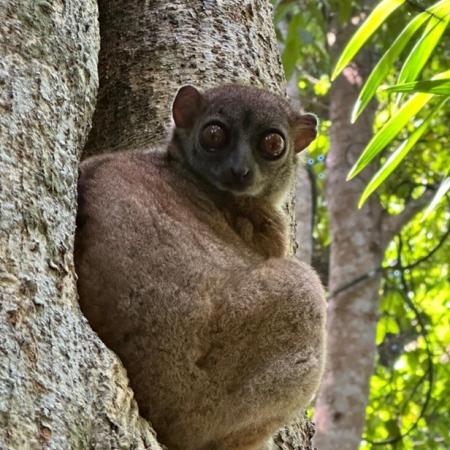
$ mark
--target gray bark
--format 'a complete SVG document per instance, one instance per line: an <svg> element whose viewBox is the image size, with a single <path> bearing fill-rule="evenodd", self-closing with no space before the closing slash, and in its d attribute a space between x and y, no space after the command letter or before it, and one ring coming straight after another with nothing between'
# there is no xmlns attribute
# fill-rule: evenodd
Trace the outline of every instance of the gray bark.
<svg viewBox="0 0 450 450"><path fill-rule="evenodd" d="M296 228L295 226L296 256L301 260L311 265L313 249L313 238L312 234L313 230L313 195L311 182L305 164L305 158L301 157L297 168L297 172L294 197L295 201L294 211ZM301 110L301 105L299 100L297 82L297 74L294 74L286 85L288 96L292 104L299 110Z"/></svg>
<svg viewBox="0 0 450 450"><path fill-rule="evenodd" d="M311 184L306 167L302 161L298 166L297 173L295 197L296 238L297 246L296 255L299 259L307 263L311 264L313 249L312 229L313 227L312 217L313 213L313 202Z"/></svg>
<svg viewBox="0 0 450 450"><path fill-rule="evenodd" d="M80 313L76 300L75 277L72 262L77 164L93 114L97 84L98 22L95 1L47 2L43 0L11 0L0 5L0 128L0 432L0 448L15 450L44 448L53 449L160 449L149 424L140 418L122 364L99 340ZM168 127L170 102L179 84L190 83L203 87L230 81L242 81L265 86L279 93L283 92L283 74L277 51L268 1L185 2L187 1L100 1L102 36L100 67L101 86L93 128L85 154L120 149L134 149L162 140ZM280 433L275 440L279 449L310 449L311 426L300 421Z"/></svg>
<svg viewBox="0 0 450 450"><path fill-rule="evenodd" d="M100 0L101 50L99 59L100 89L93 127L86 149L87 154L113 150L138 148L160 141L166 137L170 121L170 106L177 89L184 84L193 84L202 89L228 82L241 82L260 85L282 94L284 90L284 76L280 62L271 17L271 9L268 1L246 1L230 0L218 2L214 1L156 0L150 3L134 0Z"/></svg>
<svg viewBox="0 0 450 450"><path fill-rule="evenodd" d="M362 83L370 67L371 57L370 50L366 49L360 53L357 62L348 67L333 85L330 94L330 117L332 124L330 130L330 149L327 158L327 175L326 198L330 214L331 238L329 285L330 297L328 311L328 349L326 370L315 407L315 419L317 426L317 433L314 439L316 446L322 450L353 450L358 448L364 426L365 410L368 398L370 377L373 371L375 352L375 333L377 321L379 272L353 285L353 281L379 267L384 251L381 245L380 221L382 210L378 200L372 199L359 211L357 205L362 190L373 173L373 168L368 169L351 182L345 182L346 175L371 137L375 104L370 105L354 125L350 124L351 111ZM333 51L339 55L355 27L347 26L337 30L337 39Z"/></svg>
<svg viewBox="0 0 450 450"><path fill-rule="evenodd" d="M94 106L97 84L98 25L96 1L53 2L16 0L2 3L0 7L0 350L0 448L11 450L46 449L65 450L90 448L113 449L119 448L158 449L149 425L140 419L121 363L104 346L90 329L77 306L72 252L75 217L75 197L78 159L88 130Z"/></svg>

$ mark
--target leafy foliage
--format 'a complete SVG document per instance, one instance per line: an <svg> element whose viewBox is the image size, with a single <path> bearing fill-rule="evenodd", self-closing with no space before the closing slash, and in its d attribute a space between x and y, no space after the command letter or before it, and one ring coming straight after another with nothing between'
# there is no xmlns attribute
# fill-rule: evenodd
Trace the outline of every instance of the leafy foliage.
<svg viewBox="0 0 450 450"><path fill-rule="evenodd" d="M396 111L388 122L376 134L366 147L348 175L349 180L362 171L375 157L391 143L408 121L422 110L426 104L437 96L450 97L450 71L446 71L434 76L431 80L416 81L416 79L431 56L447 28L450 21L450 0L441 0L424 11L408 23L405 29L387 50L365 84L355 105L353 120L363 111L388 72L394 65L394 58L398 57L410 40L416 36L418 29L424 28L409 52L399 72L397 84L387 89L390 91L416 93ZM342 71L374 32L381 27L389 15L404 2L400 0L382 0L356 32L343 51L336 65L332 78L336 78ZM394 170L412 148L430 122L432 116L422 123L422 131L408 138L395 152L370 182L361 197L360 206ZM429 113L433 116L439 107L443 105L443 101L434 109ZM398 105L402 94L397 99Z"/></svg>
<svg viewBox="0 0 450 450"><path fill-rule="evenodd" d="M361 206L366 200L386 179L397 167L407 154L422 136L429 126L433 119L435 114L445 103L447 99L444 99L435 106L428 115L407 138L396 149L389 157L369 182L362 194L358 205ZM382 149L383 143L383 139L379 137L388 136L388 133L380 133L387 127L385 126L372 140L366 148L372 149L368 152L366 158L372 158ZM407 120L400 114L396 116L397 121L390 121L389 124L397 126L397 128L401 128ZM410 108L410 104L414 98L404 105L406 119L410 113L414 114L415 109ZM362 170L361 166L354 165L354 170L358 171ZM398 130L394 129L393 134Z"/></svg>
<svg viewBox="0 0 450 450"><path fill-rule="evenodd" d="M443 38L437 43L420 71L422 79L399 82L398 77L407 58L430 22L430 7L433 14L444 14L439 8L449 7L449 0L436 3L407 0L386 20L381 21L371 41L380 57L361 91L354 109L354 120L375 96L379 104L373 128L378 134L410 98L428 100L395 131L389 144L396 149L391 153L379 151L371 164L379 164L379 169L371 183L367 196L375 192L388 214L399 214L409 199L418 197L426 189L436 190L436 203L428 212L417 215L389 246L382 265L381 315L377 331L378 356L371 386L364 436L360 449L411 449L442 450L450 448L450 430L448 424L448 399L450 395L450 260L450 206L445 194L450 184L450 136L448 130L450 111L445 101L450 77L432 80L433 76L449 69L450 49ZM346 24L361 13L360 3L348 0L315 2L281 0L275 2L275 20L283 52L283 62L289 66L290 79L294 78L304 107L318 114L322 120L319 138L309 147L306 161L315 191L315 217L314 236L316 251L316 266L327 267L326 255L329 242L329 221L323 192L327 176L325 162L329 146L327 131L331 123L328 114L328 95L331 84L332 55L330 25L334 19ZM292 42L297 38L299 43L285 46L287 38ZM395 177L389 177L396 167ZM399 101L398 92L403 94Z"/></svg>
<svg viewBox="0 0 450 450"><path fill-rule="evenodd" d="M387 91L394 92L422 92L429 93L437 95L441 95L450 96L450 79L438 79L434 80L430 80L410 82L401 84L394 85L386 88Z"/></svg>
<svg viewBox="0 0 450 450"><path fill-rule="evenodd" d="M332 80L336 79L337 77L357 53L365 43L384 22L387 17L396 9L403 4L406 0L383 0L376 6L365 22L361 25L343 51L336 65L332 75Z"/></svg>
<svg viewBox="0 0 450 450"><path fill-rule="evenodd" d="M419 448L441 450L447 449L450 443L450 431L445 417L450 386L448 382L450 375L449 359L450 329L450 317L448 313L450 294L450 268L447 256L450 252L449 223L450 216L447 205L443 205L429 216L427 226L423 227L422 218L418 217L408 225L389 247L384 263L384 279L382 291L382 315L378 325L377 338L379 357L374 376L371 381L371 393L367 410L365 439L361 445L361 449L383 448L406 449Z"/></svg>

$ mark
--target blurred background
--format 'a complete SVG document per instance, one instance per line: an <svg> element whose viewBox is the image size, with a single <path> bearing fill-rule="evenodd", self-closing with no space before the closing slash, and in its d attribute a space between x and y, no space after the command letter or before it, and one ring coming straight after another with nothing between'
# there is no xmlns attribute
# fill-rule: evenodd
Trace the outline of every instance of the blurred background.
<svg viewBox="0 0 450 450"><path fill-rule="evenodd" d="M304 157L308 175L305 189L309 189L312 214L312 240L299 235L299 252L311 250L312 262L328 289L330 306L329 329L329 362L320 392L311 413L317 426L316 444L319 449L450 449L449 407L450 389L450 282L449 271L450 251L449 228L450 110L446 102L450 94L450 34L449 30L450 2L406 1L282 1L274 1L274 20L291 98L299 100L303 108L318 115L321 121L319 137L308 149Z"/></svg>

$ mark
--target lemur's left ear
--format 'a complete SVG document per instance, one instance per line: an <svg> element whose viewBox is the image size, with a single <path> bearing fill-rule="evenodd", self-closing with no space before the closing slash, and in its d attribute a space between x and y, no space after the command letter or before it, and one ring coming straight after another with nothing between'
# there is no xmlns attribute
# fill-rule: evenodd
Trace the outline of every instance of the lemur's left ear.
<svg viewBox="0 0 450 450"><path fill-rule="evenodd" d="M203 95L194 87L190 85L187 85L180 88L174 100L172 107L172 111L173 117L176 127L181 128L190 128L195 122L203 106L204 100Z"/></svg>
<svg viewBox="0 0 450 450"><path fill-rule="evenodd" d="M317 117L314 114L308 113L307 114L299 115L293 122L291 126L293 131L295 152L298 153L304 149L316 138L318 121Z"/></svg>

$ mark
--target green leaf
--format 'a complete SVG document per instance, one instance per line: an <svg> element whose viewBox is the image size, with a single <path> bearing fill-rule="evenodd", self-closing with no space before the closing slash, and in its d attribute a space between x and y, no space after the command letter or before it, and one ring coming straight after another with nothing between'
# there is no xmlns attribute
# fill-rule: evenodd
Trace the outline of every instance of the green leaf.
<svg viewBox="0 0 450 450"><path fill-rule="evenodd" d="M384 126L371 140L347 176L347 181L353 178L359 173L372 161L374 157L384 149L395 137L410 119L432 98L432 94L419 93L411 97L409 101L405 103L395 116L390 119Z"/></svg>
<svg viewBox="0 0 450 450"><path fill-rule="evenodd" d="M353 178L359 173L372 161L374 157L384 149L395 137L405 125L433 96L433 94L425 93L417 93L412 96L386 124L383 128L376 133L363 151L359 158L348 174L347 181ZM432 79L442 79L450 77L450 70L437 75Z"/></svg>
<svg viewBox="0 0 450 450"><path fill-rule="evenodd" d="M423 92L430 93L436 95L443 95L450 96L450 78L439 80L429 80L417 81L400 84L393 85L385 88L386 91L399 92Z"/></svg>
<svg viewBox="0 0 450 450"><path fill-rule="evenodd" d="M444 99L437 104L420 125L390 156L380 169L373 177L368 184L362 194L357 207L360 209L367 199L386 179L395 169L421 137L428 127L434 115L445 103L449 99Z"/></svg>
<svg viewBox="0 0 450 450"><path fill-rule="evenodd" d="M415 80L432 53L434 49L439 42L443 34L446 29L450 19L449 15L441 17L433 13L420 38L410 52L401 69L398 79L398 84L404 83Z"/></svg>
<svg viewBox="0 0 450 450"><path fill-rule="evenodd" d="M339 21L344 24L348 22L350 19L353 7L352 2L351 0L345 0L339 2Z"/></svg>
<svg viewBox="0 0 450 450"><path fill-rule="evenodd" d="M441 200L450 190L450 176L444 179L441 184L438 190L432 200L430 204L427 208L423 217L424 221L429 215L436 207Z"/></svg>
<svg viewBox="0 0 450 450"><path fill-rule="evenodd" d="M374 32L380 27L388 16L396 9L406 1L404 0L383 0L372 12L362 25L357 30L343 51L334 69L331 79L334 80L348 64Z"/></svg>
<svg viewBox="0 0 450 450"><path fill-rule="evenodd" d="M370 101L374 95L377 89L388 73L404 48L411 38L424 23L430 19L430 13L426 11L416 16L413 20L412 19L398 37L383 55L370 74L362 89L354 106L351 119L351 122L354 123ZM444 0L435 5L435 7L443 3L450 3L448 0Z"/></svg>
<svg viewBox="0 0 450 450"><path fill-rule="evenodd" d="M395 318L388 316L387 316L383 318L384 325L387 333L393 334L397 334L401 331L400 330L398 323L395 319Z"/></svg>
<svg viewBox="0 0 450 450"><path fill-rule="evenodd" d="M282 56L282 62L286 75L286 79L290 79L295 69L300 52L301 48L301 43L299 37L299 28L301 24L301 15L296 15L290 22L288 28L287 36L286 37L284 50Z"/></svg>
<svg viewBox="0 0 450 450"><path fill-rule="evenodd" d="M298 12L299 6L294 2L288 2L286 3L281 3L277 5L276 5L274 13L274 18L273 20L275 24L278 24L284 20L286 20L286 16L290 14L298 14Z"/></svg>

